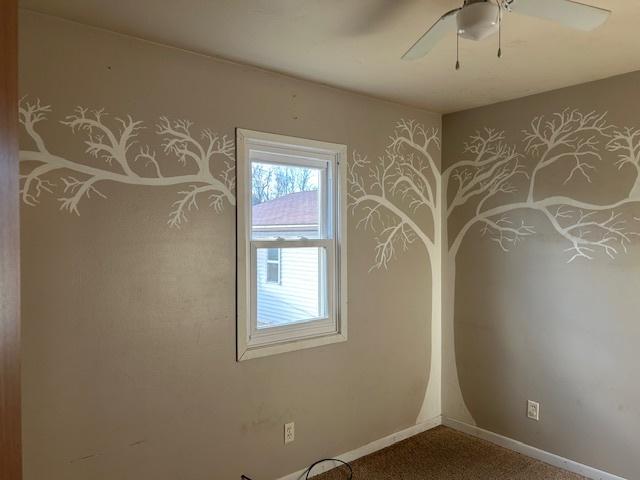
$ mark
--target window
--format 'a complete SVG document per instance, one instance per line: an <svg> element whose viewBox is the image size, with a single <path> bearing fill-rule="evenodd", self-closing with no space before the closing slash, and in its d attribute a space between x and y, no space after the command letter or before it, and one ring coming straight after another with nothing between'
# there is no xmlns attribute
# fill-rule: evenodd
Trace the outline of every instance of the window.
<svg viewBox="0 0 640 480"><path fill-rule="evenodd" d="M266 266L266 282L280 284L280 275L281 263L280 257L281 253L280 249L276 248L267 249Z"/></svg>
<svg viewBox="0 0 640 480"><path fill-rule="evenodd" d="M238 271L238 359L242 360L343 341L347 339L346 304L346 146L244 130L237 130L238 211L237 231Z"/></svg>

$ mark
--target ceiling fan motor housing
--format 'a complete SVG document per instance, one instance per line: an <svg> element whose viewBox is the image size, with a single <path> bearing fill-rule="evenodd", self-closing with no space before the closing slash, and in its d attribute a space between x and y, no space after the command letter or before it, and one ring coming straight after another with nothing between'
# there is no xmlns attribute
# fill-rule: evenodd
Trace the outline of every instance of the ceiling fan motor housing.
<svg viewBox="0 0 640 480"><path fill-rule="evenodd" d="M500 10L498 5L490 1L478 1L480 2L469 3L457 12L457 25L459 34L462 38L479 41L486 38L497 32L499 25Z"/></svg>

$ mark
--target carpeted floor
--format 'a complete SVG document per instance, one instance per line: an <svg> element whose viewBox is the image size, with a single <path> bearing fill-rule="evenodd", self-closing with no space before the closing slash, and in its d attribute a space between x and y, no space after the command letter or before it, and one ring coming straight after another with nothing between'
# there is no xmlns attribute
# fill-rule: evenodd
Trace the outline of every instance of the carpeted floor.
<svg viewBox="0 0 640 480"><path fill-rule="evenodd" d="M440 426L362 458L352 463L354 480L585 480L584 477L553 467L541 462L446 427ZM344 480L349 477L345 471L338 468L313 478L317 480Z"/></svg>

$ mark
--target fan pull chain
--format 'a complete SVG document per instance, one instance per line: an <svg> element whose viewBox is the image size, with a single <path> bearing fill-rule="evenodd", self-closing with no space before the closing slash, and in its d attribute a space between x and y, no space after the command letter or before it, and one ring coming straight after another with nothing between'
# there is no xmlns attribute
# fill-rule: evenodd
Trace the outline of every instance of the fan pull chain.
<svg viewBox="0 0 640 480"><path fill-rule="evenodd" d="M456 47L456 62L455 69L458 70L460 69L459 52L459 44L460 34L458 30L456 30L456 36L457 40Z"/></svg>
<svg viewBox="0 0 640 480"><path fill-rule="evenodd" d="M499 59L500 58L502 57L501 40L502 16L502 7L503 6L499 5L499 46L497 55Z"/></svg>

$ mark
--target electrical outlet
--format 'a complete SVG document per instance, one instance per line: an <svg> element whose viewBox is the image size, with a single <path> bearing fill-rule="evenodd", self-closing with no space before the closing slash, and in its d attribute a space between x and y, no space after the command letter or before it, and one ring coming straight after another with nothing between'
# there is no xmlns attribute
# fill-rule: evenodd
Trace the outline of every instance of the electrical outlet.
<svg viewBox="0 0 640 480"><path fill-rule="evenodd" d="M287 444L293 442L295 439L295 424L296 423L292 422L284 425L284 443Z"/></svg>
<svg viewBox="0 0 640 480"><path fill-rule="evenodd" d="M537 402L529 400L527 406L527 417L536 421L539 421L540 409L540 404Z"/></svg>

